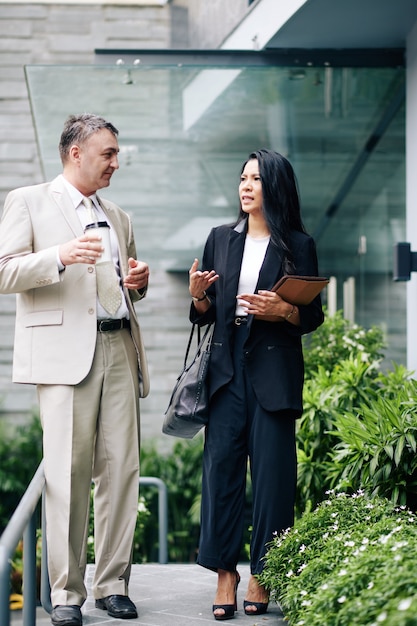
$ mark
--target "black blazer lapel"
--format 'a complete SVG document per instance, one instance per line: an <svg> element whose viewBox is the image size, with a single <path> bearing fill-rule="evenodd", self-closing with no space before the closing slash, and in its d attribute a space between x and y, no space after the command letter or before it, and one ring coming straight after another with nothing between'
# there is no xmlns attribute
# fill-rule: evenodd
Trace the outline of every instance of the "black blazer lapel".
<svg viewBox="0 0 417 626"><path fill-rule="evenodd" d="M269 243L262 266L260 270L256 291L261 290L270 290L277 281L283 274L282 265L282 260L278 249Z"/></svg>
<svg viewBox="0 0 417 626"><path fill-rule="evenodd" d="M230 320L235 317L236 299L241 267L247 229L247 225L246 220L239 223L235 228L230 230L225 257L224 278L224 299L226 320Z"/></svg>

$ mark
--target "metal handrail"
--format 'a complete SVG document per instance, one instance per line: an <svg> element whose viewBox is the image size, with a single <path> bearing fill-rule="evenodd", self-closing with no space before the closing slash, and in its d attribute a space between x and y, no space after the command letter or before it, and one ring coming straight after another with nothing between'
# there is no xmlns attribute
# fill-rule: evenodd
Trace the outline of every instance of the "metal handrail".
<svg viewBox="0 0 417 626"><path fill-rule="evenodd" d="M0 625L9 626L10 622L10 611L9 607L11 560L22 535L24 540L23 547L24 570L23 575L24 596L23 613L23 626L31 626L36 623L36 510L44 488L45 482L43 462L41 462L33 478L9 522L0 539Z"/></svg>
<svg viewBox="0 0 417 626"><path fill-rule="evenodd" d="M0 625L5 626L10 626L10 578L13 555L23 534L23 626L31 626L36 625L36 510L42 497L42 516L41 527L45 528L44 498L45 478L44 473L43 460L40 465L3 533L0 538ZM154 477L140 477L140 485L155 485L158 489L159 562L164 565L168 560L168 508L167 489L165 484L161 479ZM41 586L41 604L49 614L52 609L50 597L50 587L47 566L47 554L46 533L42 532Z"/></svg>

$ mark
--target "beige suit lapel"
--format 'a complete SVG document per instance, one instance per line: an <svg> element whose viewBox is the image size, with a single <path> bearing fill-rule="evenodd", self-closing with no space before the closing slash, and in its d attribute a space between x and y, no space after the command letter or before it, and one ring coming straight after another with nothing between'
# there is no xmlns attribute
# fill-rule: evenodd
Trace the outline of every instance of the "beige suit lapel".
<svg viewBox="0 0 417 626"><path fill-rule="evenodd" d="M53 199L62 213L64 218L73 232L76 238L83 234L83 229L76 210L73 205L64 185L59 176L51 182L51 194Z"/></svg>

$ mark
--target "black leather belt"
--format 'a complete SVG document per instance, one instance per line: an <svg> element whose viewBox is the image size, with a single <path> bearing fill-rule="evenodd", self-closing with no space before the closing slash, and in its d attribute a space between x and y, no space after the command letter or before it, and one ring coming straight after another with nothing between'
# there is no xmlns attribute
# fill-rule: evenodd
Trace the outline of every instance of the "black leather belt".
<svg viewBox="0 0 417 626"><path fill-rule="evenodd" d="M235 325L239 326L243 324L247 324L248 321L247 316L242 316L244 317L235 317L234 321Z"/></svg>
<svg viewBox="0 0 417 626"><path fill-rule="evenodd" d="M97 330L100 332L105 332L118 330L125 329L130 329L130 321L125 318L120 319L105 319L97 320Z"/></svg>

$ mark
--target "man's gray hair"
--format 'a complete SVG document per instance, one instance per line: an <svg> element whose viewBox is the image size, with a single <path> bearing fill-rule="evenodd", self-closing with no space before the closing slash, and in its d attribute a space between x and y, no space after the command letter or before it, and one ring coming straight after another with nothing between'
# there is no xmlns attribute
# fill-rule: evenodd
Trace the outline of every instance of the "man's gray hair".
<svg viewBox="0 0 417 626"><path fill-rule="evenodd" d="M70 147L75 144L80 145L84 143L90 135L104 128L110 131L116 138L119 132L115 126L101 117L94 114L84 113L77 115L70 115L66 120L59 144L59 151L62 163L64 164L68 158Z"/></svg>

